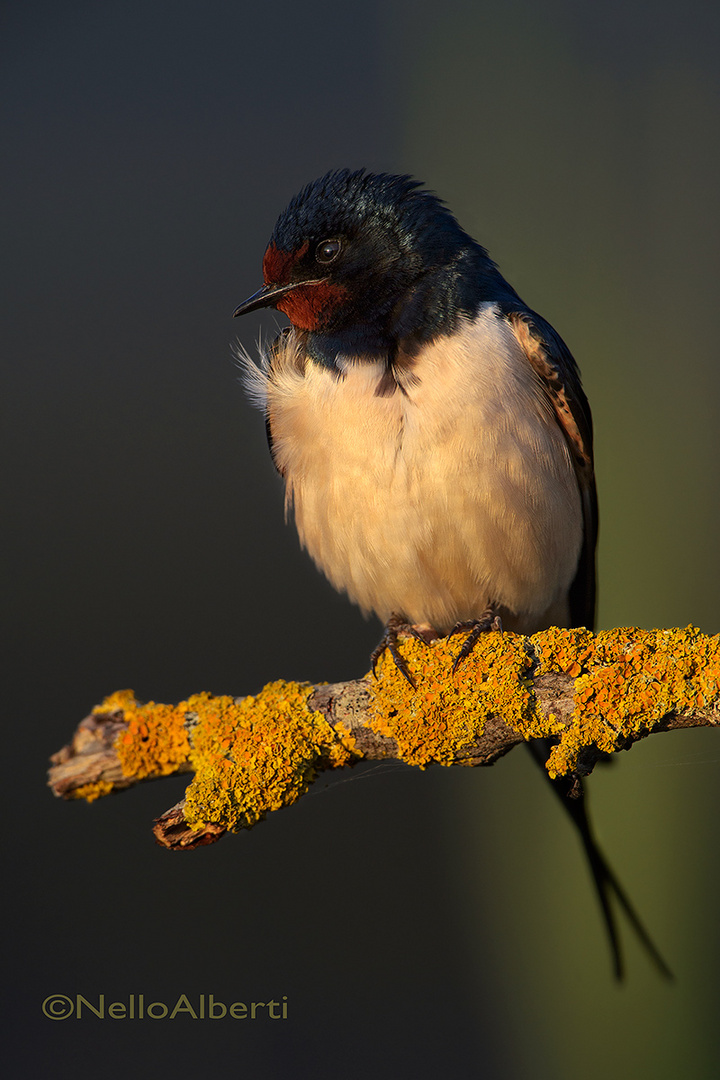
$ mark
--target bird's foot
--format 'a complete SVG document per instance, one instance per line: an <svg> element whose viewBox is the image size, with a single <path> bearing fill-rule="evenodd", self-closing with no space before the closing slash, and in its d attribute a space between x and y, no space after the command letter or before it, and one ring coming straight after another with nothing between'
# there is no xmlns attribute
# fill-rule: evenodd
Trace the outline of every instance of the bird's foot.
<svg viewBox="0 0 720 1080"><path fill-rule="evenodd" d="M502 632L502 622L495 606L489 605L479 618L458 622L448 634L448 638L460 632L467 630L471 631L462 646L454 661L452 669L453 675L460 663L469 656L483 633L493 630Z"/></svg>
<svg viewBox="0 0 720 1080"><path fill-rule="evenodd" d="M395 665L413 689L416 689L416 684L403 657L398 648L398 640L400 636L411 636L426 644L437 636L434 630L425 624L417 626L409 623L398 613L392 612L384 629L383 636L371 655L372 674L376 674L376 666L379 659L386 650L390 653Z"/></svg>

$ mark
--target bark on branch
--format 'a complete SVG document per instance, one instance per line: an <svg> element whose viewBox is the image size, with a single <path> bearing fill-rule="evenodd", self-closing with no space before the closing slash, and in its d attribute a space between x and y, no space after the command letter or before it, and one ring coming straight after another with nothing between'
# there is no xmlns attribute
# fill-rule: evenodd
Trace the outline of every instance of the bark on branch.
<svg viewBox="0 0 720 1080"><path fill-rule="evenodd" d="M431 764L475 766L490 765L516 745L532 738L553 738L556 744L547 765L551 775L588 775L599 757L628 748L651 732L720 724L720 636L709 637L690 627L685 630L618 629L594 635L585 630L548 630L529 638L507 633L486 635L454 675L451 662L460 645L457 637L427 646L408 637L401 646L418 687L412 689L387 655L380 660L377 675L337 684L314 686L285 682L271 683L255 696L235 698L198 694L176 705L139 704L130 690L114 693L79 724L71 743L53 756L48 785L58 797L92 799L176 772L194 772L185 800L156 819L154 831L159 844L174 850L185 850L216 841L224 832L254 825L271 810L287 805L304 793L322 769L347 766L364 759L395 759L424 768Z"/></svg>

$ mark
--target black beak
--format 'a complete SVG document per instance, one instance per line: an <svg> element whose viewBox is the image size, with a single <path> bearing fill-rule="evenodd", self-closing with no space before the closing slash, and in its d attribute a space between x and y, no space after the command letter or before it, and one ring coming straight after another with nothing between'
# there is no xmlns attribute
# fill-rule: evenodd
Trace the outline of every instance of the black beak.
<svg viewBox="0 0 720 1080"><path fill-rule="evenodd" d="M233 318L264 307L274 307L276 299L297 288L302 286L319 284L321 279L295 282L289 284L276 286L265 285L245 301L238 306L233 313Z"/></svg>

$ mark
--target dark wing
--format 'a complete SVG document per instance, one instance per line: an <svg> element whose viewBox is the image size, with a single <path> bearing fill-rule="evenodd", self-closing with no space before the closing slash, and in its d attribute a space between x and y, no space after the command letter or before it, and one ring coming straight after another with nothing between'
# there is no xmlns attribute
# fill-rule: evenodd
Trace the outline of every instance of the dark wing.
<svg viewBox="0 0 720 1080"><path fill-rule="evenodd" d="M584 526L584 540L577 571L569 593L572 625L593 628L595 612L595 551L597 535L597 500L593 467L592 424L590 409L582 388L576 363L566 345L549 324L535 313L509 304L503 312L533 368L541 380L570 450L582 499ZM562 776L551 780L546 770L546 762L552 746L552 740L533 740L528 746L578 831L587 857L608 934L616 978L623 979L623 961L619 937L611 902L613 896L627 916L640 942L659 971L665 978L672 979L672 974L644 926L628 897L597 844L587 813L582 782L576 776Z"/></svg>
<svg viewBox="0 0 720 1080"><path fill-rule="evenodd" d="M543 384L558 423L565 437L574 465L582 502L584 539L576 574L570 589L569 600L572 626L584 626L592 630L595 622L596 587L595 553L598 527L598 513L593 461L591 412L581 384L578 368L571 353L561 338L544 319L530 310L514 308L508 305L503 311L531 365Z"/></svg>

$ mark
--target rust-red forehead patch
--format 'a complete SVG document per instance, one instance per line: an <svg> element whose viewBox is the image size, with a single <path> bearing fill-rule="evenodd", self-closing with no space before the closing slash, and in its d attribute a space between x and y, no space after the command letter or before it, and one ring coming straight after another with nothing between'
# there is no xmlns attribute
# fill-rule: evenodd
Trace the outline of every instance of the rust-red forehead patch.
<svg viewBox="0 0 720 1080"><path fill-rule="evenodd" d="M263 275L265 284L279 285L289 283L293 267L306 253L310 243L306 241L301 247L293 251L284 251L276 247L274 243L270 243L263 258Z"/></svg>
<svg viewBox="0 0 720 1080"><path fill-rule="evenodd" d="M301 285L279 298L276 305L290 320L296 328L310 331L320 329L327 318L347 301L349 294L344 287L326 281L313 284Z"/></svg>

